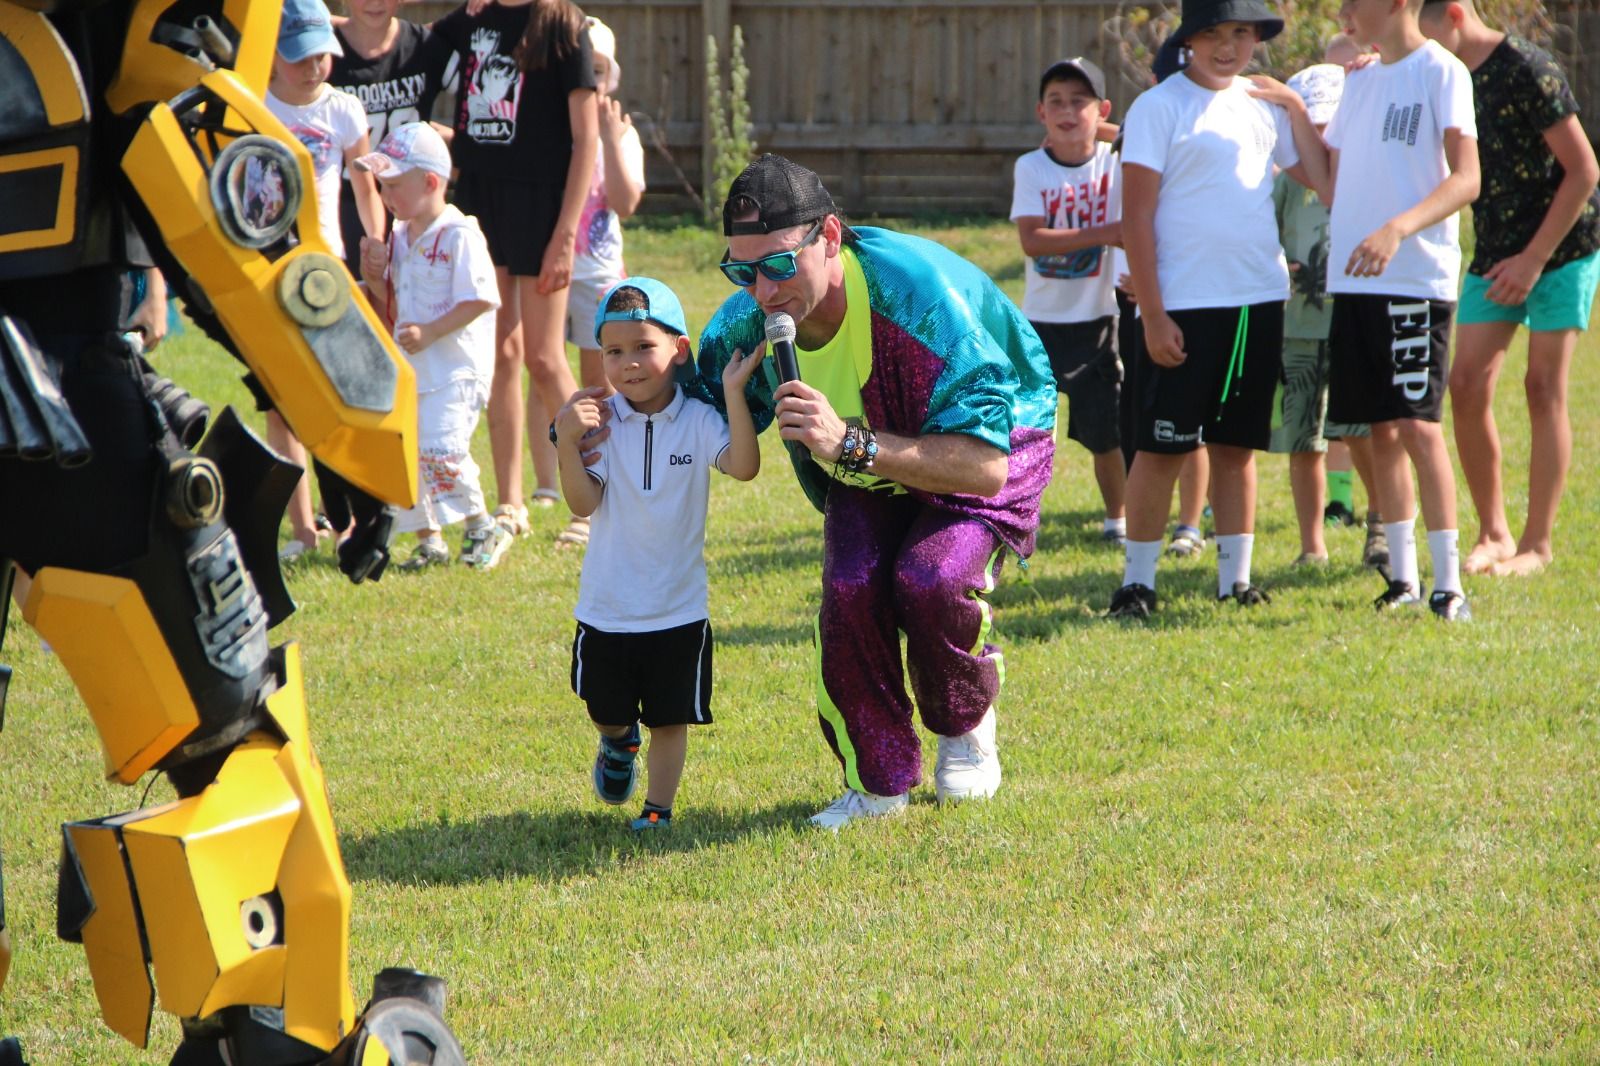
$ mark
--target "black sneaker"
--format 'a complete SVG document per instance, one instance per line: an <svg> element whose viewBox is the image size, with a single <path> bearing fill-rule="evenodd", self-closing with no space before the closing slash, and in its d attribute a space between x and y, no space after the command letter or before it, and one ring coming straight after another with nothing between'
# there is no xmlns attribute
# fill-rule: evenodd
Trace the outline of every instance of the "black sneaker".
<svg viewBox="0 0 1600 1066"><path fill-rule="evenodd" d="M1270 604L1271 599L1265 590L1253 584L1245 582L1235 582L1230 594L1217 597L1220 602L1232 600L1243 606L1253 606Z"/></svg>
<svg viewBox="0 0 1600 1066"><path fill-rule="evenodd" d="M1147 619L1154 610L1157 602L1155 590L1137 582L1120 587L1113 597L1106 615L1107 618Z"/></svg>
<svg viewBox="0 0 1600 1066"><path fill-rule="evenodd" d="M1362 560L1364 566L1375 570L1387 581L1392 579L1390 567L1390 555L1386 535L1381 523L1368 522Z"/></svg>
<svg viewBox="0 0 1600 1066"><path fill-rule="evenodd" d="M1407 606L1419 603L1421 599L1413 586L1406 582L1390 579L1387 590L1373 601L1373 606L1379 611Z"/></svg>
<svg viewBox="0 0 1600 1066"><path fill-rule="evenodd" d="M1356 516L1350 507L1339 501L1331 501L1326 506L1324 512L1324 525L1335 526L1352 527L1358 524Z"/></svg>
<svg viewBox="0 0 1600 1066"><path fill-rule="evenodd" d="M1436 590L1429 598L1428 605L1433 614L1442 621L1469 621L1473 618L1470 606L1465 596L1461 592Z"/></svg>
<svg viewBox="0 0 1600 1066"><path fill-rule="evenodd" d="M628 735L616 739L600 736L592 774L592 784L596 796L609 805L622 805L634 794L638 776L637 757L641 741L639 728L636 723Z"/></svg>

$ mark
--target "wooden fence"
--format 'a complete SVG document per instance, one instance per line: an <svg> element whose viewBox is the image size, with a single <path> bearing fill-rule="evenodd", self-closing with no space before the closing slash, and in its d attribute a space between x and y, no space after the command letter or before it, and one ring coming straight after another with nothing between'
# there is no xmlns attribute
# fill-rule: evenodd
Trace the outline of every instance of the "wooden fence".
<svg viewBox="0 0 1600 1066"><path fill-rule="evenodd" d="M1117 115L1142 88L1140 64L1124 56L1119 37L1106 29L1123 9L1096 0L578 0L585 11L606 21L615 32L624 75L620 93L644 136L649 156L647 210L688 210L705 181L705 38L712 33L725 60L733 25L741 26L749 75L749 95L757 147L789 156L817 170L845 211L857 214L1004 213L1009 209L1012 162L1041 140L1033 112L1039 71L1061 56L1084 55L1102 66ZM1600 17L1595 0L1567 0L1550 10L1556 45L1585 109L1600 105ZM439 16L455 4L430 2L408 3L402 13L420 21Z"/></svg>

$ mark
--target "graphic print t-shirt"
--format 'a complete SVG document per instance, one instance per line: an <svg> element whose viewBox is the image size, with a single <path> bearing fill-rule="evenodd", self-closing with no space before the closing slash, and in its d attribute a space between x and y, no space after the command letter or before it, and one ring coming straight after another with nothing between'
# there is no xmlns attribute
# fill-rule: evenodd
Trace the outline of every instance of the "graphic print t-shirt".
<svg viewBox="0 0 1600 1066"><path fill-rule="evenodd" d="M1381 275L1356 278L1343 272L1356 246L1390 219L1421 202L1450 174L1444 151L1444 131L1457 128L1464 137L1477 138L1470 77L1462 62L1432 40L1394 63L1375 63L1348 75L1341 103L1324 135L1328 145L1340 153L1334 202L1331 213L1328 291L1335 293L1390 295L1456 301L1459 288L1460 255L1458 214L1405 238Z"/></svg>
<svg viewBox="0 0 1600 1066"><path fill-rule="evenodd" d="M302 106L289 104L268 93L265 99L268 108L310 152L313 163L320 232L336 257L344 258L344 244L340 228L339 201L345 152L353 148L367 132L367 119L360 102L354 97L325 83L313 103Z"/></svg>
<svg viewBox="0 0 1600 1066"><path fill-rule="evenodd" d="M433 25L434 37L458 55L460 77L451 156L458 167L509 181L565 185L573 139L567 99L572 91L595 88L592 49L587 31L579 35L579 47L564 59L550 61L540 70L525 74L514 55L528 24L531 7L492 4L472 18L460 7Z"/></svg>
<svg viewBox="0 0 1600 1066"><path fill-rule="evenodd" d="M1098 143L1089 159L1074 167L1061 163L1044 147L1020 157L1014 167L1014 189L1010 220L1041 216L1047 229L1076 229L1105 225L1120 218L1120 168L1108 145ZM1098 246L1060 255L1028 257L1025 267L1025 288L1022 309L1029 321L1047 323L1086 322L1117 313L1113 256L1109 247Z"/></svg>
<svg viewBox="0 0 1600 1066"><path fill-rule="evenodd" d="M346 54L334 58L329 84L359 99L368 117L370 142L375 148L391 128L431 118L435 100L440 88L437 73L431 70L428 46L430 31L425 26L398 19L399 30L393 49L371 61L358 54L339 29L334 30Z"/></svg>
<svg viewBox="0 0 1600 1066"><path fill-rule="evenodd" d="M1290 266L1291 295L1284 308L1284 337L1323 340L1329 336L1333 306L1326 287L1329 240L1329 211L1314 192L1301 185L1287 174L1280 173L1275 182L1273 193L1274 206L1280 229L1281 243Z"/></svg>
<svg viewBox="0 0 1600 1066"><path fill-rule="evenodd" d="M1473 207L1476 243L1470 271L1481 276L1499 261L1522 252L1541 225L1565 172L1544 140L1543 133L1579 110L1565 74L1547 52L1519 37L1509 34L1471 74L1480 144L1481 192ZM1557 247L1544 268L1547 272L1600 250L1600 192L1592 191L1578 220Z"/></svg>
<svg viewBox="0 0 1600 1066"><path fill-rule="evenodd" d="M597 154L593 180L580 216L572 275L574 281L594 282L622 280L626 275L623 259L623 239L621 221L608 204L605 191L605 147L602 141ZM637 130L630 125L624 132L620 145L623 169L641 186L644 180L644 153Z"/></svg>

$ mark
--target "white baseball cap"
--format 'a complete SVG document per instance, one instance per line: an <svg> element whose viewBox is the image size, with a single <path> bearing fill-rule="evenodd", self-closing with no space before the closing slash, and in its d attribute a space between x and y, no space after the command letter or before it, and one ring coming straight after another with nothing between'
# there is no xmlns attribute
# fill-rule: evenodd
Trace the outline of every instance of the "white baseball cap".
<svg viewBox="0 0 1600 1066"><path fill-rule="evenodd" d="M1315 125L1322 125L1330 122L1340 103L1345 79L1345 70L1340 64L1324 63L1311 66L1289 77L1286 84L1300 95L1306 105L1310 121Z"/></svg>
<svg viewBox="0 0 1600 1066"><path fill-rule="evenodd" d="M419 169L436 174L445 180L449 179L452 164L449 150L440 134L428 123L419 121L405 124L396 128L386 136L375 151L359 157L352 163L357 169L370 172L379 179L394 179L413 169Z"/></svg>
<svg viewBox="0 0 1600 1066"><path fill-rule="evenodd" d="M584 22L589 34L593 54L605 56L609 62L609 74L606 85L598 87L607 94L614 94L620 82L621 69L616 57L616 40L614 31L598 18L589 15Z"/></svg>

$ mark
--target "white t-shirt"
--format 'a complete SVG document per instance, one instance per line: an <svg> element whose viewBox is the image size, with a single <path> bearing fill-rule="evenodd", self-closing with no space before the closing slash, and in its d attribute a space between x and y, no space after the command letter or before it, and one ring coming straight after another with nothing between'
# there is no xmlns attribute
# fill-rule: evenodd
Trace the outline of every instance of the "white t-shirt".
<svg viewBox="0 0 1600 1066"><path fill-rule="evenodd" d="M623 239L621 221L608 205L604 189L605 171L604 144L596 156L595 169L588 196L581 211L575 248L572 276L573 282L603 282L609 284L627 277L623 262ZM624 170L640 187L644 184L644 153L637 130L631 126L624 130L621 146L621 163Z"/></svg>
<svg viewBox="0 0 1600 1066"><path fill-rule="evenodd" d="M1097 142L1090 158L1079 166L1061 165L1044 147L1019 157L1014 168L1014 190L1010 218L1042 217L1048 229L1078 229L1109 224L1120 217L1120 168L1108 145ZM1030 321L1045 323L1086 322L1117 313L1111 247L1097 246L1066 254L1028 257L1025 264L1025 290L1021 310Z"/></svg>
<svg viewBox="0 0 1600 1066"><path fill-rule="evenodd" d="M391 232L389 278L394 290L395 325L430 323L467 300L485 300L497 309L500 301L494 267L483 235L475 218L465 215L453 205L449 205L415 242L408 240L406 223L397 223ZM416 373L418 393L429 393L458 380L476 379L487 386L493 379L495 353L495 315L492 310L482 313L465 326L442 337L419 352L406 355Z"/></svg>
<svg viewBox="0 0 1600 1066"><path fill-rule="evenodd" d="M286 103L269 92L264 99L267 107L307 149L312 157L320 233L336 257L344 258L344 246L340 229L339 197L345 153L356 146L368 132L368 123L364 107L356 97L323 83L314 102L303 106Z"/></svg>
<svg viewBox="0 0 1600 1066"><path fill-rule="evenodd" d="M1299 162L1287 111L1249 95L1250 81L1237 77L1226 90L1208 90L1179 73L1136 98L1124 123L1123 164L1137 164L1162 174L1154 220L1158 283L1166 310L1239 307L1288 298L1288 269L1279 241L1272 199L1274 164L1286 170Z"/></svg>
<svg viewBox="0 0 1600 1066"><path fill-rule="evenodd" d="M1426 198L1449 174L1443 143L1445 130L1455 128L1465 137L1477 138L1470 74L1462 62L1432 40L1395 63L1374 63L1347 76L1343 97L1324 138L1339 154L1339 179L1331 212L1328 291L1457 300L1460 269L1459 218L1455 214L1403 241L1382 274L1375 277L1351 277L1343 272L1355 247L1383 224Z"/></svg>
<svg viewBox="0 0 1600 1066"><path fill-rule="evenodd" d="M600 460L587 469L604 484L601 502L592 519L574 614L577 620L598 629L613 632L653 632L708 618L708 593L704 546L710 471L731 441L727 424L712 406L686 396L679 387L670 405L650 417L636 411L620 393L607 398L613 413L610 436L599 445Z"/></svg>

